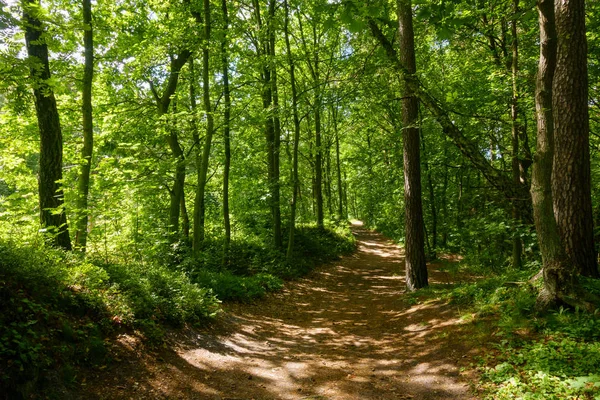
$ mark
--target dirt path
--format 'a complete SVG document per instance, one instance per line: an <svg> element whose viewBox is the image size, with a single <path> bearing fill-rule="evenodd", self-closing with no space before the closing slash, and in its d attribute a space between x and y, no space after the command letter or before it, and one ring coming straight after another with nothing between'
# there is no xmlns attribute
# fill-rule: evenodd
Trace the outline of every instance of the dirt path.
<svg viewBox="0 0 600 400"><path fill-rule="evenodd" d="M461 367L466 366L479 346L476 339L469 337L468 328L459 320L456 308L435 301L411 305L402 292L404 285L401 250L381 235L355 226L354 231L358 241L358 252L336 263L321 267L307 278L290 284L286 290L254 305L229 305L227 321L220 331L207 333L189 332L183 337L176 338L177 350L164 350L157 356L140 355L137 360L122 363L112 375L113 382L97 392L100 398L229 399L310 399L335 400L358 399L471 399L466 377L460 373ZM449 276L430 265L430 283L446 283Z"/></svg>

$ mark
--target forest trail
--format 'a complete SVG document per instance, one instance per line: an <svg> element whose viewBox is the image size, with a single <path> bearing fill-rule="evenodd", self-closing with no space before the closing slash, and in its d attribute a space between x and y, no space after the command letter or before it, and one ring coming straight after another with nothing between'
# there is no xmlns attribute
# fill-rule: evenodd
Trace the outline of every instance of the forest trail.
<svg viewBox="0 0 600 400"><path fill-rule="evenodd" d="M255 304L230 304L226 306L227 315L222 324L205 332L189 331L173 339L174 348L161 350L158 355L139 355L137 360L118 363L112 372L103 373L87 387L100 398L149 399L311 399L315 400L384 399L474 399L468 388L468 376L461 374L461 367L467 367L486 339L473 337L468 326L459 319L456 307L435 300L412 305L403 292L402 250L380 234L355 225L353 231L359 244L356 252L336 262L320 267L306 278L288 284L285 290ZM431 284L447 284L450 275L441 270L439 265L429 265Z"/></svg>

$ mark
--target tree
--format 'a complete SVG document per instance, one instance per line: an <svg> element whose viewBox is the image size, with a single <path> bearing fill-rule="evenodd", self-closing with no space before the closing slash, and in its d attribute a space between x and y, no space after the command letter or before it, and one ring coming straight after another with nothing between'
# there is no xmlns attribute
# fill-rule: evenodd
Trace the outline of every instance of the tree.
<svg viewBox="0 0 600 400"><path fill-rule="evenodd" d="M292 109L294 130L292 164L292 182L293 186L292 199L290 209L290 216L289 231L287 253L287 258L291 259L293 251L296 217L298 198L300 188L298 172L298 154L301 126L298 111L298 97L296 83L295 66L295 62L292 54L289 36L289 6L287 0L284 0L285 15L284 24L284 33L289 70L291 91L292 95Z"/></svg>
<svg viewBox="0 0 600 400"><path fill-rule="evenodd" d="M203 24L203 69L202 73L203 87L203 101L207 124L205 139L197 177L198 185L195 198L194 221L194 234L193 247L195 252L199 252L199 247L205 236L205 192L207 180L212 139L214 134L214 118L210 94L210 48L211 26L210 0L204 0ZM198 147L197 152L201 151Z"/></svg>
<svg viewBox="0 0 600 400"><path fill-rule="evenodd" d="M87 243L88 215L88 197L90 182L90 174L93 151L93 143L92 90L94 68L93 41L93 28L92 19L91 0L83 0L82 4L83 12L84 34L84 69L82 99L83 144L81 155L82 159L80 169L80 173L78 185L78 203L77 207L79 216L76 223L77 229L75 240L75 246L85 252Z"/></svg>
<svg viewBox="0 0 600 400"><path fill-rule="evenodd" d="M225 102L223 135L224 147L224 153L225 159L223 169L223 214L225 235L224 246L224 263L227 264L229 249L231 238L231 231L229 203L229 179L231 160L231 140L230 136L231 128L231 104L229 80L228 41L229 20L228 11L227 0L222 0L223 26L223 38L221 44L222 65L223 73L223 93Z"/></svg>
<svg viewBox="0 0 600 400"><path fill-rule="evenodd" d="M552 183L554 210L559 232L567 254L582 275L596 278L600 277L594 244L589 143L588 80L587 69L587 47L585 23L585 0L556 0L555 11L557 38L557 59L553 82L553 98L555 147Z"/></svg>
<svg viewBox="0 0 600 400"><path fill-rule="evenodd" d="M405 216L405 258L406 284L409 291L422 288L428 285L426 261L424 247L424 230L421 185L420 144L418 99L415 95L414 90L410 85L406 83L403 95L402 106L404 169L404 193L406 209ZM414 34L412 20L412 8L410 0L398 0L400 63L407 74L416 74L416 61L414 45Z"/></svg>
<svg viewBox="0 0 600 400"><path fill-rule="evenodd" d="M44 35L44 27L39 17L42 12L40 4L35 0L23 0L21 4L23 8L23 21L29 65L32 81L38 125L40 134L39 169L38 187L39 195L40 223L51 235L51 241L53 245L68 250L72 249L65 211L62 184L62 173L63 143L61 126L55 96L50 82L51 76L49 65L48 47Z"/></svg>

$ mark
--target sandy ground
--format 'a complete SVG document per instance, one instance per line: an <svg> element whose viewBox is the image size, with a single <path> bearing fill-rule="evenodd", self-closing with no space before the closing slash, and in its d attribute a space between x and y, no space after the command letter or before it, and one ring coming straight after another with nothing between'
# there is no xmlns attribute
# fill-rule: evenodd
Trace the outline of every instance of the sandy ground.
<svg viewBox="0 0 600 400"><path fill-rule="evenodd" d="M359 249L352 255L319 268L306 278L288 284L285 290L253 304L226 304L226 313L219 323L207 330L186 330L173 335L168 346L152 354L147 353L139 339L124 334L119 340L121 359L82 385L79 398L120 399L313 399L330 400L371 399L475 399L467 384L474 378L470 364L487 339L473 334L474 329L460 319L457 308L438 301L416 301L404 294L403 258L401 249L378 233L353 226ZM451 284L451 276L443 270L443 263L429 265L430 285Z"/></svg>

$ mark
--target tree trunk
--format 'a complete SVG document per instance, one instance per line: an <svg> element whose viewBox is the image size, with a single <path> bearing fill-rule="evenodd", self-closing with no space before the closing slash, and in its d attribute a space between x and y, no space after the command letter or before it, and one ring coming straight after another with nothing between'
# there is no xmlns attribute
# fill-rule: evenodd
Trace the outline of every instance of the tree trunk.
<svg viewBox="0 0 600 400"><path fill-rule="evenodd" d="M276 54L275 25L276 0L271 0L269 4L269 19L268 23L269 41L269 66L271 73L271 86L273 114L273 150L272 159L273 161L271 181L270 185L271 189L273 228L274 244L277 249L282 249L280 190L280 158L281 136L281 126L279 112L279 102L277 80L277 65L275 59Z"/></svg>
<svg viewBox="0 0 600 400"><path fill-rule="evenodd" d="M424 246L424 228L422 206L420 163L420 150L418 100L410 85L406 85L403 95L402 108L404 155L404 182L406 211L405 216L405 260L406 282L408 291L410 291L428 286L428 280ZM412 20L412 11L411 0L398 0L400 63L408 74L416 74L416 62L414 46L414 34Z"/></svg>
<svg viewBox="0 0 600 400"><path fill-rule="evenodd" d="M52 245L68 250L72 250L64 206L62 184L62 134L57 106L52 87L47 83L51 79L49 64L48 48L42 36L44 29L41 22L37 17L39 4L36 0L22 0L26 44L30 65L30 70L35 101L36 112L40 136L39 179L38 183L40 216L40 224L51 236Z"/></svg>
<svg viewBox="0 0 600 400"><path fill-rule="evenodd" d="M290 208L290 215L289 232L287 252L287 258L290 259L293 253L296 214L299 189L298 164L298 149L300 137L300 131L301 127L298 112L298 99L295 74L295 65L292 54L289 38L289 9L287 0L284 0L285 13L284 28L285 41L290 72L290 82L292 94L292 108L294 127L294 136L292 170L292 181L293 187L292 200Z"/></svg>
<svg viewBox="0 0 600 400"><path fill-rule="evenodd" d="M552 104L552 84L556 60L556 47L557 43L553 0L539 0L538 5L540 32L540 54L536 87L537 146L532 173L531 193L533 205L534 218L543 264L544 284L538 299L538 308L547 308L560 303L561 291L564 287L570 288L573 284L574 269L567 257L561 242L553 210L552 191L552 171L554 147L553 117Z"/></svg>
<svg viewBox="0 0 600 400"><path fill-rule="evenodd" d="M552 188L555 216L563 245L573 264L583 276L599 278L597 259L593 238L593 219L591 199L591 176L590 167L587 60L587 48L585 22L585 0L556 0L555 12L557 35L557 60L553 83L553 98L555 146Z"/></svg>
<svg viewBox="0 0 600 400"><path fill-rule="evenodd" d="M336 155L336 172L337 176L338 202L338 221L342 221L348 217L344 217L343 207L344 203L343 198L343 193L341 173L340 152L340 144L338 126L337 115L338 117L337 103L333 105L334 109L333 116L333 122L335 135Z"/></svg>
<svg viewBox="0 0 600 400"><path fill-rule="evenodd" d="M513 182L517 188L521 184L521 180L519 142L520 135L519 131L522 130L522 124L520 120L519 104L518 75L518 40L517 23L516 19L519 8L519 0L513 0L513 17L511 22L512 44L511 77L512 77L511 126L512 159L511 161ZM512 246L512 264L513 268L522 269L522 242L518 230L513 231ZM517 224L521 222L521 215L522 201L516 198L512 200L512 216L515 223Z"/></svg>
<svg viewBox="0 0 600 400"><path fill-rule="evenodd" d="M169 227L171 242L177 240L177 236L179 229L179 224L181 197L183 196L185 180L185 157L179 142L177 132L173 129L169 128L169 133L166 138L168 144L174 161L176 165L175 177L173 186L170 192ZM172 98L176 91L180 71L192 54L189 51L185 50L179 53L177 57L171 57L169 75L162 95L160 97L152 85L153 92L157 104L158 114L161 117L168 114Z"/></svg>
<svg viewBox="0 0 600 400"><path fill-rule="evenodd" d="M435 190L433 181L432 176L431 168L426 157L427 153L425 139L423 132L421 132L421 136L423 155L423 163L427 179L427 183L429 195L429 202L432 221L431 238L432 236L431 246L433 251L430 251L431 255L435 257L435 252L437 247L438 215L435 198Z"/></svg>
<svg viewBox="0 0 600 400"><path fill-rule="evenodd" d="M229 81L228 41L227 33L229 29L229 22L227 0L222 0L222 9L224 21L223 27L224 31L223 39L221 45L223 76L223 89L225 102L223 135L224 145L224 154L225 156L223 174L223 212L225 236L223 252L224 254L223 260L225 265L228 264L229 253L229 249L231 238L231 227L229 213L229 177L231 161L231 144L230 135L231 105Z"/></svg>
<svg viewBox="0 0 600 400"><path fill-rule="evenodd" d="M398 53L392 44L384 35L373 19L369 19L368 24L373 35L383 47L390 60L402 75L406 84L435 118L445 134L468 160L481 172L489 183L509 199L521 199L526 202L530 197L525 185L515 186L512 178L508 176L501 170L494 168L486 157L480 152L478 144L466 137L460 128L456 126L452 117L440 106L439 101L432 96L423 88L421 83L414 74L410 74L398 59Z"/></svg>
<svg viewBox="0 0 600 400"><path fill-rule="evenodd" d="M92 88L94 67L93 44L93 30L92 19L91 0L83 0L82 4L83 12L84 34L84 69L82 99L83 145L81 156L81 164L78 184L77 213L78 215L75 242L75 247L84 252L86 251L87 237L88 213L88 198L90 182L90 174L93 151L93 130L92 107Z"/></svg>
<svg viewBox="0 0 600 400"><path fill-rule="evenodd" d="M195 199L194 218L193 251L197 253L205 236L205 192L207 180L212 139L214 132L214 119L210 96L210 91L209 46L211 26L210 0L204 0L203 29L203 69L202 73L203 81L203 102L207 123L205 139L200 166L197 176L197 182L198 186Z"/></svg>

